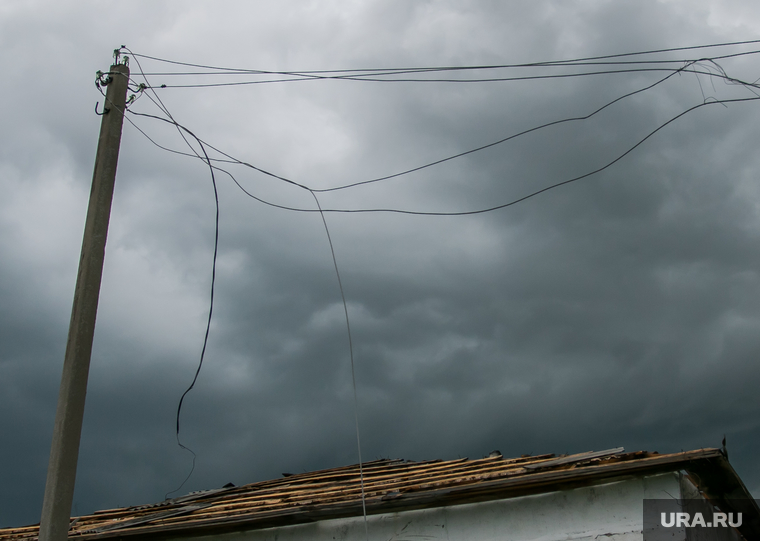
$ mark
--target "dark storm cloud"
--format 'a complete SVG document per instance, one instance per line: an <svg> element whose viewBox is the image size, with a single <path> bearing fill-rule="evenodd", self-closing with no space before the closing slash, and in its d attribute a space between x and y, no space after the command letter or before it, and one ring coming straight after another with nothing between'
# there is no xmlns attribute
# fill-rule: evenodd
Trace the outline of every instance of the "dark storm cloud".
<svg viewBox="0 0 760 541"><path fill-rule="evenodd" d="M705 107L672 124L605 172L496 213L465 217L327 214L353 330L363 457L425 458L485 455L496 447L506 454L569 452L615 447L667 451L717 445L727 433L732 463L756 495L760 482L753 465L760 439L757 392L760 314L758 282L757 104ZM305 4L286 9L230 4L224 11L172 1L127 13L117 37L83 8L14 8L2 16L3 67L20 89L1 103L5 129L1 135L0 266L0 430L14 445L0 447L0 525L37 522L97 127L92 108L99 95L88 86L114 47L124 42L137 51L186 61L270 69L306 69L525 62L751 38L741 2L722 13L710 4L640 2L635 5L581 1L572 3L428 2L339 3L318 10ZM182 438L198 455L196 471L182 492L356 462L353 395L344 315L330 251L319 215L276 210L249 199L223 173L217 173L221 210L215 310L203 372L183 405ZM207 315L215 206L208 171L200 162L161 152L125 123L82 440L74 513L160 500L186 477L192 458L176 446L173 433L176 404L196 369ZM197 91L165 90L160 96L178 120L209 142L253 164L319 188L396 173L554 120L588 114L609 101L665 76L658 73L483 85L377 84L352 81L312 82ZM567 123L430 169L367 187L319 195L324 208L395 207L420 210L469 210L499 204L607 164L683 109L708 100L752 95L708 77L683 74L581 122ZM281 204L314 208L309 193L251 171L229 166L246 190ZM36 74L46 46L64 51L70 59L66 87L22 86ZM130 118L164 145L186 150L175 130L147 118ZM759 74L753 57L723 62L730 74L753 81ZM146 96L134 108L154 113ZM56 115L39 103L59 103ZM147 71L166 67L141 60Z"/></svg>

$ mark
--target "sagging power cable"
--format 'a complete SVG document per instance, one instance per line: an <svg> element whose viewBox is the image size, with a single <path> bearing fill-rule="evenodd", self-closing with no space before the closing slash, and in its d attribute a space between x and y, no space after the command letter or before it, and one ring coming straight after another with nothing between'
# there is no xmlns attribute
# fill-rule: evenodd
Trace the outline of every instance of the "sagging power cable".
<svg viewBox="0 0 760 541"><path fill-rule="evenodd" d="M319 210L285 206L272 203L255 196L246 190L243 190L247 195L267 205L287 210L301 212L346 213L391 213L422 216L462 216L488 213L512 206L554 189L585 179L602 172L611 167L628 155L664 128L686 115L698 109L714 105L726 105L732 103L744 103L760 100L760 95L756 97L706 101L691 107L672 117L650 132L622 153L605 164L589 172L561 181L552 184L510 201L501 204L473 210L453 211L424 211L393 208L384 208L362 209L328 208ZM304 189L312 193L317 191L299 183L270 174L288 183ZM268 173L261 169L242 161L234 161L240 165L248 166L260 172ZM151 115L133 112L132 114L167 121L164 119ZM233 177L238 187L243 188ZM222 170L227 174L232 176L229 172Z"/></svg>
<svg viewBox="0 0 760 541"><path fill-rule="evenodd" d="M166 495L179 491L193 473L195 465L196 455L193 451L180 442L180 416L184 399L196 383L201 370L207 347L213 310L215 284L219 237L219 202L217 186L214 172L215 168L206 150L206 144L190 130L177 122L157 95L158 103L151 99L167 116L170 122L181 132L185 132L197 142L203 153L203 160L209 168L213 185L216 211L215 218L215 234L210 302L209 313L200 360L192 382L182 395L178 405L176 420L176 435L178 445L192 454L193 458L192 467L186 478L178 488ZM334 266L345 315L354 400L354 407L355 427L360 474L361 501L365 526L365 534L368 534L365 498L363 466L358 415L358 397L356 383L353 347L347 303L332 240L327 222L316 193L307 187L294 182L290 183L310 192L314 199L325 230ZM200 157L183 135L184 140L193 151L196 157ZM138 61L138 68L143 71Z"/></svg>

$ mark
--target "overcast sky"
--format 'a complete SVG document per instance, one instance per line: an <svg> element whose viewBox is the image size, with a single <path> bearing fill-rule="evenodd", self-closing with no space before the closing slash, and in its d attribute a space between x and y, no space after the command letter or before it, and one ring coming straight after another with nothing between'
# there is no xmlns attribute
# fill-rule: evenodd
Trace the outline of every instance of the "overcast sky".
<svg viewBox="0 0 760 541"><path fill-rule="evenodd" d="M751 89L719 78L718 64L732 78L754 83L760 76L760 54L699 63L653 88L616 103L587 120L560 124L416 173L319 196L323 208L461 212L496 206L607 165L665 122L696 105L709 102L665 127L617 163L596 175L492 213L448 217L374 213L326 213L347 302L354 349L363 458L480 458L496 448L506 455L579 452L617 447L664 452L719 446L725 433L731 463L756 497L760 497L760 183L760 101L714 104L716 100L757 98ZM515 64L760 39L760 4L750 0L597 1L391 1L251 2L140 1L125 3L4 0L0 6L0 120L0 527L38 522L100 118L93 111L101 96L94 84L96 70L108 71L114 48L124 44L136 53L190 63L274 71ZM182 412L182 439L197 455L195 472L179 493L358 462L346 323L329 245L319 214L278 210L247 197L223 172L217 172L220 212L216 299L205 364ZM209 306L216 203L208 169L198 160L162 151L125 122L95 337L73 513L160 501L186 477L192 458L175 443L176 404L196 372ZM644 71L582 77L470 83L319 80L204 88L160 88L155 91L176 120L206 141L236 158L314 188L327 188L393 174L475 148L548 122L587 115L607 103L665 77L668 71ZM272 203L314 210L310 193L246 168L225 166L249 192ZM584 72L591 68L519 69L429 74L418 77L489 78ZM136 126L165 147L190 152L175 129L147 117L129 116ZM632 60L693 60L760 49L755 44L640 56ZM154 86L255 80L250 77L151 75ZM189 71L138 56L145 72ZM161 116L146 92L130 109ZM134 57L130 63L134 82L144 82Z"/></svg>

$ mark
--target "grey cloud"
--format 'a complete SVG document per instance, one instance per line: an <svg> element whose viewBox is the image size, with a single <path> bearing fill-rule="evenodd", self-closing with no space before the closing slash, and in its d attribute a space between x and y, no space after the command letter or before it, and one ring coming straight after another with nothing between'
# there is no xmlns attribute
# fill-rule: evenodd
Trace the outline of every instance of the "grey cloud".
<svg viewBox="0 0 760 541"><path fill-rule="evenodd" d="M705 107L668 127L607 171L496 213L461 218L327 214L352 320L363 458L483 456L496 447L506 454L571 452L620 446L664 452L717 445L727 433L732 464L757 495L760 479L753 467L759 438L756 391L758 252L756 104ZM0 525L37 522L96 135L94 71L106 67L112 49L124 42L138 52L203 63L281 69L470 64L534 61L730 40L737 34L732 22L710 23L707 6L656 4L502 2L341 3L317 11L304 3L288 8L228 4L223 10L193 3L140 4L122 20L118 37L84 7L20 8L2 15L0 64L15 84L0 108L7 129L0 136L0 181L7 196L0 204L0 431L16 444L0 449ZM247 198L220 172L220 237L214 317L203 372L183 407L182 438L198 455L196 470L182 492L356 462L351 375L342 305L325 233L319 215L282 212ZM158 501L185 478L192 458L176 446L173 429L177 400L192 379L202 344L210 284L214 205L208 170L198 161L160 152L126 124L112 218L83 435L74 512ZM384 175L472 148L557 118L587 114L613 98L656 80L660 73L569 80L471 85L394 85L332 81L197 91L166 89L160 95L177 119L209 142L259 166L322 188ZM558 126L443 165L365 188L319 196L324 207L461 210L502 203L607 163L676 113L707 98L744 95L740 89L686 74L610 108L588 121ZM310 194L243 168L229 167L248 190L279 203L314 208ZM67 54L66 86L26 85L50 46ZM131 119L163 144L186 150L172 128L138 116ZM753 81L757 75L754 58L723 62L729 71ZM150 111L149 99L141 97L134 110ZM56 116L39 103L58 103ZM164 69L141 58L145 69Z"/></svg>

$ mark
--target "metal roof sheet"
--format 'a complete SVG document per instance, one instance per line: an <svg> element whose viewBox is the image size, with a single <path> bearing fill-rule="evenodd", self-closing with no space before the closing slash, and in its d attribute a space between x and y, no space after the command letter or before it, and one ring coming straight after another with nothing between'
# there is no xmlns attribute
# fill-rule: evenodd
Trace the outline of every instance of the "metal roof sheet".
<svg viewBox="0 0 760 541"><path fill-rule="evenodd" d="M496 499L565 488L599 482L616 477L683 470L693 473L698 484L708 479L705 491L719 498L728 493L750 495L718 449L709 449L664 455L646 452L625 453L622 448L557 457L551 454L507 459L498 454L481 459L438 460L419 462L400 460L377 460L363 464L365 500L368 513L372 514ZM361 486L358 465L284 476L278 479L195 493L155 504L100 511L72 519L69 538L96 539L135 537L176 537L307 522L329 518L362 515ZM38 534L38 524L29 527L0 529L0 541L35 541Z"/></svg>

